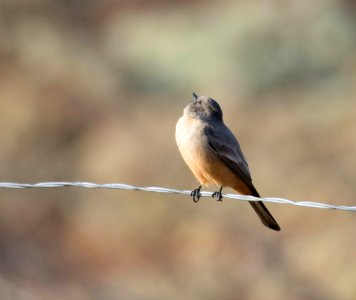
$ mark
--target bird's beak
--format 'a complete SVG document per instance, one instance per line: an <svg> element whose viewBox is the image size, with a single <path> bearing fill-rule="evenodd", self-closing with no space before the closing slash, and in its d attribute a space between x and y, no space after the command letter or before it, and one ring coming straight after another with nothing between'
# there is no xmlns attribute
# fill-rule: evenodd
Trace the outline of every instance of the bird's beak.
<svg viewBox="0 0 356 300"><path fill-rule="evenodd" d="M192 100L193 102L197 100L199 96L195 93L193 91L192 96Z"/></svg>

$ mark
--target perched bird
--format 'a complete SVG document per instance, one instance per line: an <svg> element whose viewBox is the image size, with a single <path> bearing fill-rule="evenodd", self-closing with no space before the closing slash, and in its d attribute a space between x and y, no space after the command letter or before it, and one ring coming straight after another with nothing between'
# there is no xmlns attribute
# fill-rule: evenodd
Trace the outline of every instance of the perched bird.
<svg viewBox="0 0 356 300"><path fill-rule="evenodd" d="M200 190L203 185L209 185L213 184L221 187L219 191L213 194L218 200L222 200L222 190L223 186L229 186L239 193L245 195L260 196L253 184L247 162L241 150L239 143L228 127L224 124L222 111L218 103L212 98L205 96L199 96L193 93L193 101L186 106L184 110L183 115L178 121L176 125L176 141L180 152L184 160L191 170L194 175L201 185L196 189L192 191L193 202L197 202L200 197ZM280 231L279 226L262 201L251 201L249 202L259 217L264 225L274 230Z"/></svg>

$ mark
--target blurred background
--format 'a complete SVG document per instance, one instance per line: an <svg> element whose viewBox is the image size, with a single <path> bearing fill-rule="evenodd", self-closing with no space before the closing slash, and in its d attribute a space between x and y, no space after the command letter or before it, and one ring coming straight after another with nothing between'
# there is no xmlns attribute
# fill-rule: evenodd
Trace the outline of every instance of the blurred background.
<svg viewBox="0 0 356 300"><path fill-rule="evenodd" d="M116 182L142 186L159 186L191 190L198 185L177 151L174 136L175 124L194 92L219 100L227 124L239 138L250 166L255 185L263 196L315 201L339 205L355 205L356 197L355 173L356 167L356 2L351 0L279 1L194 1L126 0L116 1L0 0L0 181L30 182L49 181L73 181ZM0 299L258 299L356 299L356 217L355 213L271 204L267 205L283 229L279 234L265 228L247 203L225 199L222 204L205 197L196 205L186 196L137 192L63 188L40 190L0 190Z"/></svg>

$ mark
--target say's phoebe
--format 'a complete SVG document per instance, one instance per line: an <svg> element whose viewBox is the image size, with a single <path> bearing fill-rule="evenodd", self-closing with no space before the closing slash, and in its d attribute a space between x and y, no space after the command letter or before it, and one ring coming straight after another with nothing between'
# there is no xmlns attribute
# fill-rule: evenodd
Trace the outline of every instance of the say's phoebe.
<svg viewBox="0 0 356 300"><path fill-rule="evenodd" d="M220 201L222 197L222 190L223 186L229 186L241 194L261 197L253 185L247 162L241 150L239 143L228 127L224 124L222 111L218 103L210 97L204 96L198 96L193 92L193 101L185 107L183 115L178 121L176 127L176 142L183 158L201 185L207 185L214 184L221 187L219 191L214 193L213 196L217 196ZM274 230L280 231L279 226L262 201L255 202L251 201L249 202L254 209L264 225ZM196 202L200 199L200 186L192 192L193 200Z"/></svg>

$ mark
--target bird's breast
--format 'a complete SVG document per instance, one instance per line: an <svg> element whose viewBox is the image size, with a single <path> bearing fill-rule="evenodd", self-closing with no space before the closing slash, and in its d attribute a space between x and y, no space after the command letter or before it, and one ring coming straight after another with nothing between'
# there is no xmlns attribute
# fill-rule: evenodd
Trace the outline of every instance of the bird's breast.
<svg viewBox="0 0 356 300"><path fill-rule="evenodd" d="M192 158L196 158L204 155L206 149L208 145L208 140L204 133L204 122L183 116L178 121L176 127L176 140L178 147L182 154L182 155L191 156Z"/></svg>
<svg viewBox="0 0 356 300"><path fill-rule="evenodd" d="M216 183L212 178L213 170L218 161L216 155L209 145L208 139L204 132L205 124L200 120L194 120L184 116L179 119L176 128L176 141L179 149L184 160L200 183L205 184Z"/></svg>

